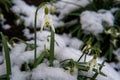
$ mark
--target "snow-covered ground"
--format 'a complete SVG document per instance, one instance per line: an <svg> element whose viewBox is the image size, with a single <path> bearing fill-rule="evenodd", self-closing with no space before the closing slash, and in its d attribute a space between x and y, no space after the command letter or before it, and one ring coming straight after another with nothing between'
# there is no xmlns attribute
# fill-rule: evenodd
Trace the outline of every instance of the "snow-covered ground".
<svg viewBox="0 0 120 80"><path fill-rule="evenodd" d="M57 80L55 79L62 80L77 80L78 71L76 69L72 75L69 73L69 70L64 70L64 69L60 67L60 61L62 61L68 59L72 59L76 61L77 61L82 54L83 54L80 50L76 49L73 47L72 46L68 47L66 46L68 42L63 39L65 37L56 34L55 37L56 42L60 45L55 45L55 56L56 60L54 62L54 67L50 67L48 66L49 64L48 60L46 59L34 69L31 71L21 71L20 67L21 67L23 63L30 63L34 61L34 50L26 51L25 52L26 45L23 43L19 43L14 45L10 52L11 61L12 71L11 80L25 80L29 79L32 74L32 80L42 80L40 79L47 80ZM48 35L50 35L51 34L47 31L43 31L41 34L41 32L37 32L37 57L41 54L44 49L44 44L49 50L49 42L46 42L46 39ZM120 77L118 73L108 64L106 63L102 70L107 76L108 77L105 77L100 75L96 78L99 80L118 80ZM4 63L0 65L0 75L2 75L6 73L5 63ZM91 58L92 60L92 56L88 56L87 59L88 62ZM102 60L98 59L97 63L102 63ZM27 42L30 43L35 42L32 40L30 41ZM76 44L77 46L78 42L77 42L73 44L75 45ZM80 60L83 61L83 58ZM81 44L81 41L80 42Z"/></svg>
<svg viewBox="0 0 120 80"><path fill-rule="evenodd" d="M84 43L80 40L74 37L74 38L67 34L60 35L56 34L55 35L55 56L56 60L54 62L54 67L49 67L49 61L46 59L34 69L31 71L21 71L21 69L20 69L23 63L30 63L34 62L34 50L29 50L27 51L25 50L26 46L24 43L18 43L14 44L14 47L11 47L10 56L11 60L11 64L12 70L11 80L29 80L30 78L33 80L77 80L78 71L75 67L73 74L70 74L70 71L62 68L61 69L60 62L61 61L68 59L72 59L76 62L83 53L79 49ZM82 29L88 34L91 33L94 35L98 35L98 34L103 32L104 29L102 25L103 20L107 25L112 26L114 25L114 17L112 13L113 12L115 11L111 10L99 10L98 12L90 11L85 11L80 14L80 20L81 18L80 24L82 25ZM29 29L27 27L34 27L34 16L36 8L36 7L32 5L33 6L28 5L22 0L13 0L13 1L15 5L10 9L19 16L24 22L24 24L26 27L23 31L24 33L23 35L29 39L35 38L33 33L30 33ZM90 3L90 0L62 0L53 4L56 6L57 11L61 12L59 16L53 15L51 15L51 18L55 27L59 26L64 25L64 22L59 19L63 18L63 17L68 14L75 9L77 9L81 6L82 7L84 7ZM50 46L49 44L48 37L50 34L50 32L48 31L41 31L43 32L38 31L37 34L37 58L44 50L44 45L46 45L46 47L48 50ZM105 63L105 65L102 69L102 72L106 74L108 76L106 77L99 75L98 75L97 79L100 80L116 80L120 79L120 73L116 72L108 63ZM44 14L44 7L43 7L39 10L37 18L37 27L40 28L41 26ZM0 75L2 75L6 74L6 70L5 61L5 59L3 63L4 56L0 55ZM34 40L29 40L31 41L25 41L30 44L34 44ZM2 26L6 29L10 28L10 26L8 25L4 25ZM88 56L87 58L87 62L91 60L92 58L92 56ZM102 59L98 59L97 62L98 63L102 63ZM119 51L115 51L116 56L117 55L119 55ZM83 57L81 60L82 63L83 59ZM118 56L118 60L119 58L119 56ZM51 5L46 5L49 6ZM18 24L20 23L15 23ZM90 74L85 74L88 75ZM89 20L88 18L89 16Z"/></svg>
<svg viewBox="0 0 120 80"><path fill-rule="evenodd" d="M103 22L104 22L109 26L113 26L114 24L114 18L111 12L109 11L104 11L104 13L99 13L103 11L98 11L98 13L97 13L93 11L85 11L83 12L82 13L80 16L81 21L79 22L82 24L82 28L88 35L88 33L92 33L94 35L98 35L98 34L103 32L104 30L102 23Z"/></svg>

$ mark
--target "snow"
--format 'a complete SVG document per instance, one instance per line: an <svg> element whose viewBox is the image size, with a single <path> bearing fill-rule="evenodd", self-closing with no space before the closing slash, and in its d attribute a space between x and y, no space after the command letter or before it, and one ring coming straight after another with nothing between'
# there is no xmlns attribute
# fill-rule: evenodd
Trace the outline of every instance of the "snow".
<svg viewBox="0 0 120 80"><path fill-rule="evenodd" d="M55 57L60 61L62 61L66 59L74 59L72 60L77 61L81 55L83 53L80 51L76 50L72 48L69 48L63 47L60 52L56 53L55 52ZM71 54L72 53L74 54Z"/></svg>
<svg viewBox="0 0 120 80"><path fill-rule="evenodd" d="M114 17L111 11L106 10L102 9L98 11L98 14L101 14L102 20L102 21L106 22L108 26L113 26L114 24Z"/></svg>
<svg viewBox="0 0 120 80"><path fill-rule="evenodd" d="M12 28L11 27L11 26L7 24L6 24L1 27L5 30Z"/></svg>
<svg viewBox="0 0 120 80"><path fill-rule="evenodd" d="M83 44L84 43L80 40L76 38L72 38L69 42L71 42L70 45L70 47L72 47L76 49L80 49L80 48Z"/></svg>
<svg viewBox="0 0 120 80"><path fill-rule="evenodd" d="M72 37L70 36L72 35L68 35L64 33L64 34L61 35L62 39L63 39L66 45L66 46L76 48L74 49L79 49L83 44L84 43L80 40L76 38Z"/></svg>
<svg viewBox="0 0 120 80"><path fill-rule="evenodd" d="M14 44L14 46L11 51L10 55L11 59L12 71L11 80L17 80L15 79L19 78L19 80L26 80L27 76L28 78L30 73L29 74L26 72L21 71L20 68L23 63L32 63L34 60L34 50L29 51L25 51L26 45L23 43L17 43L19 44ZM65 69L59 68L54 68L46 66L47 67L43 67L41 63L34 71L33 69L32 75L32 79L34 80L43 78L43 79L54 80L58 79L61 80L77 80L76 76L74 76L70 74L66 71L63 70ZM37 53L37 57L39 56L44 49L40 47L44 47L44 45L41 46L41 45L40 40L44 40L42 41L41 42L43 42L50 33L45 31L46 32L40 33L41 32L37 33L37 37L39 37L38 40L39 40L38 44ZM56 40L59 45L56 49L55 47L56 50L55 51L56 56L60 56L58 55L62 53L64 56L64 53L63 52L59 53L57 53L61 51L58 51L58 47L60 48L59 50L63 49L61 48L66 46L64 45L66 44L60 43L63 42L63 41L57 34L56 36ZM70 57L66 57L70 54L67 53L65 57L67 59ZM4 68L3 65L0 65L1 68L0 69L6 70L2 68ZM73 54L71 57L72 59L72 56L76 56L74 58L78 57L77 56ZM3 70L1 74L6 72L4 71ZM39 76L35 75L37 74L41 74ZM42 37L40 36L39 35L39 34L43 35ZM55 74L57 74L56 76L55 78ZM60 57L58 58L59 60L60 58ZM37 70L41 69L40 70L40 71ZM79 54L78 52L77 54ZM57 57L55 58L57 59ZM46 34L48 35L45 35ZM29 41L28 42L29 44ZM74 53L74 50L73 51ZM51 74L52 73L54 74Z"/></svg>
<svg viewBox="0 0 120 80"><path fill-rule="evenodd" d="M97 12L89 11L85 11L81 13L80 18L80 22L82 26L81 25L82 29L86 32L85 33L89 34L90 33L96 36L101 33L102 33L104 29L102 25L102 21L103 22L107 23L108 26L113 26L114 22L114 18L111 12L109 11L105 11L107 12L102 13L102 10L101 10Z"/></svg>
<svg viewBox="0 0 120 80"><path fill-rule="evenodd" d="M111 8L110 12L111 11L113 13L119 10L120 10L120 8L118 7L114 7L116 8Z"/></svg>
<svg viewBox="0 0 120 80"><path fill-rule="evenodd" d="M0 55L0 64L4 63L3 62L3 57L4 56Z"/></svg>
<svg viewBox="0 0 120 80"><path fill-rule="evenodd" d="M56 41L55 43L56 43L56 45L63 47L64 46L72 47L77 49L79 49L81 45L82 46L83 45L83 42L82 41L74 37L73 39L72 37L66 34L63 34L63 35L57 35L57 34L55 34L55 41ZM37 32L37 39L38 39L38 42L39 44L42 44L40 45L41 46L41 45L44 45L46 42L49 42L47 41L48 36L50 36L50 32L49 31L43 31L41 32L39 31ZM34 34L29 32L29 29L26 28L26 29L23 30L24 34L25 37L27 37L28 39L34 38ZM39 42L39 41L43 41L43 42ZM34 43L33 41L32 43ZM61 39L62 38L62 39ZM58 43L59 42L59 43ZM43 44L44 43L44 44ZM38 46L39 46L39 45Z"/></svg>
<svg viewBox="0 0 120 80"><path fill-rule="evenodd" d="M0 65L0 76L3 75L7 74L6 73L6 67L5 63L4 63Z"/></svg>
<svg viewBox="0 0 120 80"><path fill-rule="evenodd" d="M119 48L113 51L114 54L116 55L116 59L119 61L117 63L112 63L110 64L114 68L118 69L119 72L120 72L120 48ZM119 74L120 74L120 73Z"/></svg>
<svg viewBox="0 0 120 80"><path fill-rule="evenodd" d="M66 15L75 10L76 9L80 8L78 7L83 7L87 6L90 2L89 0L60 0L62 1L57 1L59 2L55 3L55 7L56 6L58 11L60 12L60 16L58 17L62 18ZM77 2L77 3L76 4L76 2ZM68 4L69 3L71 4ZM60 6L59 7L59 5L60 5Z"/></svg>
<svg viewBox="0 0 120 80"><path fill-rule="evenodd" d="M51 15L51 17L53 21L54 26L56 27L64 25L64 21L63 23L60 19L62 18L70 12L74 10L79 8L80 6L82 7L84 7L90 3L90 2L89 0L74 0L76 1L71 0L67 1L69 0L60 0L62 1L58 1L55 3L54 4L58 12L60 12L60 15L58 17L55 15ZM19 16L20 16L20 18L24 21L24 25L27 27L32 27L33 29L34 25L34 16L36 8L34 5L31 5L31 6L27 4L22 0L13 0L14 6L12 6L11 10ZM44 7L43 7L39 9L37 19L37 27L40 28L41 26L42 21L43 17L43 13ZM69 2L73 4L68 4ZM79 6L74 5L76 4L79 5ZM52 6L48 5L46 5L50 7ZM77 1L77 3L75 2ZM60 5L62 6L59 6Z"/></svg>
<svg viewBox="0 0 120 80"><path fill-rule="evenodd" d="M0 23L2 26L1 27L5 30L12 28L11 27L9 24L4 24L6 20L7 19L5 19L3 14L0 14Z"/></svg>
<svg viewBox="0 0 120 80"><path fill-rule="evenodd" d="M104 79L106 77L100 76L98 76L99 79L102 80L118 80L120 78L120 74L117 73L110 65L106 63L102 70L106 75L107 73L107 77L108 78ZM101 78L99 78L99 77L100 77Z"/></svg>
<svg viewBox="0 0 120 80"><path fill-rule="evenodd" d="M26 45L24 44L17 45L11 50L11 55L10 56L11 56L11 61L13 62L11 63L12 65L18 65L20 68L23 63L33 63L34 60L34 50L25 51ZM41 54L42 51L43 51L43 48L37 48L37 57ZM20 49L16 51L15 50L18 48ZM22 46L22 49L21 49ZM43 47L43 46L42 46ZM21 50L20 50L21 49Z"/></svg>
<svg viewBox="0 0 120 80"><path fill-rule="evenodd" d="M30 35L30 30L27 28L26 27L23 31L24 35L27 39L31 39L32 37L32 35Z"/></svg>
<svg viewBox="0 0 120 80"><path fill-rule="evenodd" d="M37 68L33 70L32 76L32 80L77 80L77 77L74 76L68 73L68 72L61 68L57 68L49 67L45 64L43 63L44 64L40 64ZM39 76L38 77L38 75L39 75Z"/></svg>
<svg viewBox="0 0 120 80"><path fill-rule="evenodd" d="M24 22L25 22L25 26L30 26L31 25L33 26L34 25L33 22L34 22L34 14L35 14L36 7L35 6L29 6L23 1L22 0L13 0L13 1L15 5L11 8L12 11L15 12L16 14L19 15L21 18L23 19ZM41 20L39 20L41 17L40 15L38 19L40 22ZM20 14L25 14L20 16ZM42 12L41 15L42 15ZM27 10L26 9L27 9ZM24 15L25 15L25 16Z"/></svg>
<svg viewBox="0 0 120 80"><path fill-rule="evenodd" d="M103 32L103 28L101 23L102 23L100 18L98 14L94 12L89 11L85 11L81 13L80 18L80 22L82 26L82 28L87 34L88 32L93 34L96 35ZM89 17L89 21L88 19Z"/></svg>
<svg viewBox="0 0 120 80"><path fill-rule="evenodd" d="M120 61L120 48L117 49L112 52L116 55L116 58ZM120 62L118 63L120 64ZM120 69L120 66L119 67Z"/></svg>
<svg viewBox="0 0 120 80"><path fill-rule="evenodd" d="M39 64L36 68L29 72L21 71L20 68L23 63L33 63L34 59L34 50L25 51L26 45L24 43L20 43L14 44L14 46L11 51L10 55L11 59L12 71L11 80L17 80L15 79L19 78L19 80L26 80L27 77L28 79L31 74L32 76L32 80L44 79L51 80L57 80L55 79L64 80L77 80L76 75L77 77L77 70L75 70L74 74L70 74L69 71L70 70L65 70L58 65L60 61L62 61L68 59L72 59L76 62L83 53L79 50L71 47L66 47L65 44L64 40L62 40L62 37L56 34L55 37L56 35L55 41L60 45L55 45L55 54L56 62L54 62L55 66L53 67L49 67L48 60L44 60L43 63ZM100 75L98 76L98 80L116 80L120 78L119 74L108 64L106 63L104 68L101 70L108 76L106 77ZM38 41L37 46L38 44L37 51L37 57L39 56L44 49L44 45L43 41L45 41L47 36L50 34L48 31L43 31L42 33L40 32L37 33L37 39ZM1 64L3 65L0 65L0 75L5 74L5 64ZM92 56L87 56L87 62L92 59ZM27 41L27 43L30 43L35 41L30 40L32 41ZM98 59L98 63L100 63L103 61L99 60ZM49 43L49 42L45 44L48 45ZM82 63L83 59L83 57L81 60ZM114 76L113 74L114 72ZM87 73L86 75L88 75Z"/></svg>
<svg viewBox="0 0 120 80"><path fill-rule="evenodd" d="M44 59L42 63L37 66L37 67L30 71L21 71L21 66L25 63L33 63L34 61L34 49L30 49L26 50L27 45L26 44L21 42L17 43L14 44L14 47L9 48L11 49L10 54L12 71L11 80L57 80L77 80L78 72L77 68L75 66L74 71L71 75L69 68L68 70L66 70L62 68L61 69L60 62L67 59L73 59L74 61L78 61L79 57L83 54L81 50L79 49L83 44L84 43L80 40L74 37L71 37L71 35L63 34L61 35L55 34L55 60L53 64L55 66L51 67L49 65L49 60L46 58ZM112 13L119 9L115 8L117 9L111 9L111 11L102 9L97 12L89 11L85 11L80 14L80 22L82 26L82 29L88 34L90 33L96 36L101 33L102 33L104 29L103 28L102 23L105 22L107 26L113 26L114 24L114 18ZM34 26L34 16L36 8L35 6L31 5L31 6L26 4L23 0L13 0L14 4L14 6L10 9L18 15L20 16L20 17L24 22L24 26L25 24L26 28L23 30L24 36L28 38L29 39L34 39L34 34L30 32L29 28L26 27L35 27ZM90 0L66 0L62 0L55 3L54 4L59 12L60 12L60 15L58 17L55 15L50 15L53 21L54 26L56 27L64 24L65 23L59 20L72 11L79 8L80 6L83 7L84 7L90 3ZM37 57L41 56L39 55L44 51L44 47L45 45L47 49L50 49L50 32L48 31L41 31L43 32L38 31L37 34ZM98 75L97 79L100 80L116 80L120 79L120 73L116 72L111 65L115 65L114 66L117 64L111 64L105 63L105 65L102 69L102 72L108 76L106 77L99 75ZM4 58L1 54L0 56L0 76L6 74L6 69L5 60L3 61ZM43 13L44 7L41 7L38 13L37 20L37 27L39 28L41 27L41 23L43 19ZM115 49L114 53L120 61L120 49L116 50ZM34 40L29 40L31 41L26 41L27 44L31 44L32 45L34 44ZM92 58L94 56L87 56L86 61L89 62ZM5 29L9 29L11 27L10 26L6 24L7 25L1 26ZM103 60L98 58L97 63L102 63ZM81 62L85 61L84 60L83 57L80 61ZM87 73L82 73L84 74L88 76L90 75ZM120 62L116 65L119 67L120 66ZM49 6L50 8L50 5L46 5Z"/></svg>
<svg viewBox="0 0 120 80"><path fill-rule="evenodd" d="M20 18L24 21L24 25L27 27L29 27L33 28L34 26L34 16L36 8L35 6L31 5L31 6L27 4L22 0L13 0L14 6L12 6L11 10L19 16L20 16ZM37 17L37 27L40 28L41 26L42 21L44 14L43 15L44 11L44 7L43 7L39 9ZM60 21L59 18L57 18L54 14L53 16L51 15L53 22L54 25L57 26L63 25L63 22Z"/></svg>
<svg viewBox="0 0 120 80"><path fill-rule="evenodd" d="M27 77L30 77L30 72L28 72L20 71L19 67L17 66L13 66L12 68L12 72L11 79L9 80L28 80L29 78Z"/></svg>

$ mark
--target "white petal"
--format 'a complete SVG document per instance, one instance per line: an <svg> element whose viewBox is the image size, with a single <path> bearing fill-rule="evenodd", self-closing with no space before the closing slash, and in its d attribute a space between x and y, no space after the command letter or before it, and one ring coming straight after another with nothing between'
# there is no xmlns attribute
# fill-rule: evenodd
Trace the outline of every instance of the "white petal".
<svg viewBox="0 0 120 80"><path fill-rule="evenodd" d="M41 30L40 30L42 33L45 23L45 21L43 21L41 25Z"/></svg>

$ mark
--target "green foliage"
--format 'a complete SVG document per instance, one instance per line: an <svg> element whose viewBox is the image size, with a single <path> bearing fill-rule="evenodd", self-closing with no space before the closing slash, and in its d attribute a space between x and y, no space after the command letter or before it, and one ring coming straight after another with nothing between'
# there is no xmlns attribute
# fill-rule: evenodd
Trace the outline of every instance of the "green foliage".
<svg viewBox="0 0 120 80"><path fill-rule="evenodd" d="M48 53L45 51L43 52L42 52L35 62L34 65L34 67L37 67L42 61L45 56L45 55L49 55L45 53Z"/></svg>
<svg viewBox="0 0 120 80"><path fill-rule="evenodd" d="M95 72L93 76L90 77L85 75L82 75L81 72L88 72L88 71L90 67L91 66L87 66L87 62L77 62L72 59L67 59L63 61L61 61L61 67L62 67L66 70L70 71L71 75L73 73L75 68L79 69L78 70L78 78L77 76L78 80L96 80L96 79L98 75L99 74L103 76L106 76L106 74L105 74L100 70L104 67L104 63L106 62L101 63L103 64L99 64L99 73L97 69L93 69L93 72Z"/></svg>
<svg viewBox="0 0 120 80"><path fill-rule="evenodd" d="M120 15L120 10L115 11L115 13L113 14L115 17L115 22L114 20L115 25L111 27L105 24L104 22L102 23L104 28L104 32L100 34L97 37L91 34L85 34L81 27L80 20L80 16L81 12L85 11L86 10L94 11L96 12L101 9L110 10L111 8L115 8L116 6L116 8L120 5L117 5L120 4L118 0L118 2L115 1L117 0L110 0L112 1L106 0L93 0L90 4L85 7L78 7L80 8L73 11L67 15L62 19L65 23L65 25L61 27L56 28L56 32L60 34L62 34L64 32L68 34L70 34L75 37L76 37L81 40L86 44L87 42L90 38L92 39L91 42L91 46L95 46L96 47L102 51L99 55L100 57L105 56L109 61L113 60L112 55L113 57L113 50L114 50L120 47L119 45L120 43L120 35L117 36L115 35L120 33L120 17L119 13ZM106 34L105 31L108 31L110 29L112 30L111 34ZM77 20L73 23L72 22L73 20ZM94 54L93 50L91 53L92 54ZM117 4L115 3L119 3ZM74 3L73 5L75 5Z"/></svg>
<svg viewBox="0 0 120 80"><path fill-rule="evenodd" d="M92 80L95 80L96 79L99 73L101 74L105 76L107 76L105 74L101 72L102 67L104 66L105 61L103 61L99 68L99 70L100 72L98 73L97 71L92 78Z"/></svg>
<svg viewBox="0 0 120 80"><path fill-rule="evenodd" d="M17 37L12 37L9 41L9 42L13 48L14 46L15 40L16 40L25 44L26 46L25 50L28 51L26 50L31 50L35 49L34 44L29 44L25 41Z"/></svg>
<svg viewBox="0 0 120 80"><path fill-rule="evenodd" d="M6 40L4 35L3 35L1 31L0 35L1 33L2 41L3 45L5 54L6 66L7 79L8 80L10 80L11 70L11 64L9 51L7 43L7 40Z"/></svg>
<svg viewBox="0 0 120 80"><path fill-rule="evenodd" d="M1 10L6 9L4 10L9 11L10 9L11 4L12 6L12 0L0 0L0 8Z"/></svg>
<svg viewBox="0 0 120 80"><path fill-rule="evenodd" d="M120 10L119 10L115 12L115 25L118 26L119 25L120 27ZM120 31L120 29L118 27L119 31Z"/></svg>
<svg viewBox="0 0 120 80"><path fill-rule="evenodd" d="M103 9L111 9L115 3L115 0L93 0L93 3L92 3L96 9L96 10Z"/></svg>
<svg viewBox="0 0 120 80"><path fill-rule="evenodd" d="M110 0L92 0L94 1L85 7L82 7L78 5L74 4L74 5L79 6L79 9L76 10L67 15L62 19L65 23L65 25L61 27L56 28L56 32L61 34L64 32L69 33L67 34L72 34L72 36L77 37L77 38L82 40L85 44L80 48L83 53L78 60L79 61L75 61L72 59L67 59L63 61L60 62L60 67L63 68L65 69L63 70L68 70L73 75L75 67L77 70L78 68L78 80L96 80L96 79L98 75L99 74L103 76L107 76L101 70L104 66L104 62L100 64L96 64L99 65L99 73L98 70L95 68L93 68L92 72L94 72L94 75L90 77L85 75L82 75L81 72L86 72L86 73L90 70L91 66L88 65L88 62L86 62L86 57L89 55L97 55L93 57L95 59L99 56L103 56L107 58L109 59L107 60L112 60L113 54L112 50L119 48L120 41L120 35L118 35L120 32L120 19L119 21L120 15L120 11L117 11L114 13L115 17L115 26L114 24L113 28L109 27L103 22L104 30L104 32L98 35L98 37L95 36L91 34L85 34L81 27L79 16L84 10L90 10L97 11L100 9L104 9L108 10L116 6L115 2L114 0L108 1ZM9 41L12 47L14 47L14 40L17 40L27 45L25 51L32 50L34 50L34 62L26 63L22 64L21 69L23 71L31 71L44 61L44 59L50 60L49 61L50 65L48 66L54 67L53 61L55 60L54 55L54 49L55 37L55 33L51 28L50 43L50 50L47 50L45 46L44 49L44 50L37 58L37 36L36 32L37 24L37 14L39 9L46 4L48 3L46 1L38 6L35 13L34 26L34 39L35 43L33 44L29 44L21 39L14 37ZM4 50L5 54L7 75L0 76L0 80L10 80L11 70L10 57L7 42L3 34L1 33ZM9 10L9 6L11 5L11 1L7 0L0 0L0 6L4 6L7 11ZM48 13L48 7L45 12L47 15ZM81 60L83 57L85 61L81 62ZM73 23L71 21L73 20L77 20ZM111 33L107 33L110 29ZM114 40L116 40L118 41L114 43ZM73 4L71 3L70 3L68 4ZM65 3L67 3L66 1Z"/></svg>

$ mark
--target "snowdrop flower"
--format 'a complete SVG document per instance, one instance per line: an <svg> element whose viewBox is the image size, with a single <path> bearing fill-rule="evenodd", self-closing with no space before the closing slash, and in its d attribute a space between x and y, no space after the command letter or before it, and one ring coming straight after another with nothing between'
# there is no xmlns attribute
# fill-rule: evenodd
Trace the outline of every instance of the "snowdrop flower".
<svg viewBox="0 0 120 80"><path fill-rule="evenodd" d="M110 40L110 42L116 47L117 44L116 44L118 40L116 39Z"/></svg>
<svg viewBox="0 0 120 80"><path fill-rule="evenodd" d="M106 34L112 34L112 30L111 29L107 29L109 30L105 31Z"/></svg>
<svg viewBox="0 0 120 80"><path fill-rule="evenodd" d="M120 33L115 29L109 28L111 29L109 29L106 31L104 32L107 34L109 34L113 36L113 37L117 37L120 36Z"/></svg>
<svg viewBox="0 0 120 80"><path fill-rule="evenodd" d="M44 14L44 19L41 26L41 30L42 32L43 28L50 27L55 33L55 30L52 22L50 18L49 11L48 7L45 7L44 11L45 15Z"/></svg>
<svg viewBox="0 0 120 80"><path fill-rule="evenodd" d="M82 52L85 53L90 54L91 52L91 45L89 44L83 48Z"/></svg>
<svg viewBox="0 0 120 80"><path fill-rule="evenodd" d="M95 68L98 70L96 71L100 71L98 69L97 58L97 54L95 54L91 60L86 64L90 67L88 71L88 75L90 75L92 72L94 67Z"/></svg>

